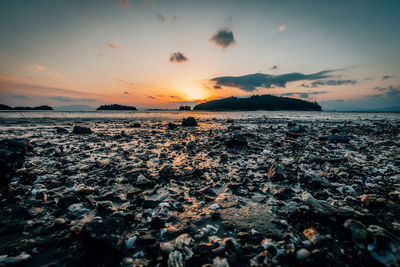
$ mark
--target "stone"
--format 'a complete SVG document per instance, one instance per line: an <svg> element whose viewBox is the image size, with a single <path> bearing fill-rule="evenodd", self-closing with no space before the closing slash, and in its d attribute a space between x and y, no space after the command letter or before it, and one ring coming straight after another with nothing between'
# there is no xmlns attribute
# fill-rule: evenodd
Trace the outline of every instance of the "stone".
<svg viewBox="0 0 400 267"><path fill-rule="evenodd" d="M74 134L92 134L92 130L90 128L81 126L74 126L73 131Z"/></svg>
<svg viewBox="0 0 400 267"><path fill-rule="evenodd" d="M246 136L239 134L235 134L233 137L227 140L226 145L229 147L246 147L248 144Z"/></svg>
<svg viewBox="0 0 400 267"><path fill-rule="evenodd" d="M198 125L196 119L192 117L188 117L188 118L182 120L182 126L186 127L189 126L196 126Z"/></svg>

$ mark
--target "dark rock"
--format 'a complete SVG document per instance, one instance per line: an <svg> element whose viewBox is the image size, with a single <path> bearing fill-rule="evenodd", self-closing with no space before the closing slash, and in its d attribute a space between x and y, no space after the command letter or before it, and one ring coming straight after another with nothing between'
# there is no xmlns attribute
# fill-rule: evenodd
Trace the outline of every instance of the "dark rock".
<svg viewBox="0 0 400 267"><path fill-rule="evenodd" d="M183 119L182 124L182 126L196 126L198 125L196 119L192 117L187 117L189 118Z"/></svg>
<svg viewBox="0 0 400 267"><path fill-rule="evenodd" d="M4 186L10 182L17 168L21 167L25 159L25 155L26 155L28 151L32 151L33 147L26 141L18 139L4 139L0 141L0 170L1 168L0 177L0 186Z"/></svg>
<svg viewBox="0 0 400 267"><path fill-rule="evenodd" d="M296 126L293 126L289 128L289 132L294 133L302 133L306 132L306 130L303 126L299 125L294 125Z"/></svg>
<svg viewBox="0 0 400 267"><path fill-rule="evenodd" d="M169 182L169 180L175 177L174 171L170 165L165 165L159 172L159 177L161 182Z"/></svg>
<svg viewBox="0 0 400 267"><path fill-rule="evenodd" d="M229 147L244 147L248 145L247 139L244 135L238 134L236 134L226 142L226 145Z"/></svg>
<svg viewBox="0 0 400 267"><path fill-rule="evenodd" d="M178 126L174 123L170 123L172 122L168 123L168 128L169 130L173 130L177 128Z"/></svg>
<svg viewBox="0 0 400 267"><path fill-rule="evenodd" d="M59 133L68 133L68 130L64 128L60 127L56 127L56 132Z"/></svg>
<svg viewBox="0 0 400 267"><path fill-rule="evenodd" d="M335 164L345 162L347 161L347 158L342 157L336 158L322 158L316 157L311 160L317 163L322 164L326 162L333 164Z"/></svg>
<svg viewBox="0 0 400 267"><path fill-rule="evenodd" d="M114 217L104 219L104 221L92 221L85 224L80 233L80 238L86 250L84 262L89 265L94 265L113 266L118 265L124 255L123 250L122 242L120 242L119 237L125 224L123 218Z"/></svg>
<svg viewBox="0 0 400 267"><path fill-rule="evenodd" d="M142 125L138 122L136 122L132 124L131 127L136 128L140 128L141 126Z"/></svg>
<svg viewBox="0 0 400 267"><path fill-rule="evenodd" d="M73 131L73 133L78 134L91 134L92 132L92 130L90 128L86 127L78 126L74 126Z"/></svg>
<svg viewBox="0 0 400 267"><path fill-rule="evenodd" d="M303 136L299 133L291 132L286 132L286 136L292 138L297 138Z"/></svg>
<svg viewBox="0 0 400 267"><path fill-rule="evenodd" d="M150 228L154 230L158 230L164 227L165 227L165 223L163 219L162 220L159 216L155 216L155 218L154 216L150 222Z"/></svg>
<svg viewBox="0 0 400 267"><path fill-rule="evenodd" d="M350 138L346 136L342 136L334 134L327 136L323 136L319 137L319 140L322 141L327 141L335 143L349 143L350 139Z"/></svg>
<svg viewBox="0 0 400 267"><path fill-rule="evenodd" d="M62 197L58 200L57 205L60 209L65 210L71 205L73 204L80 203L80 200L75 196L64 196L66 197Z"/></svg>

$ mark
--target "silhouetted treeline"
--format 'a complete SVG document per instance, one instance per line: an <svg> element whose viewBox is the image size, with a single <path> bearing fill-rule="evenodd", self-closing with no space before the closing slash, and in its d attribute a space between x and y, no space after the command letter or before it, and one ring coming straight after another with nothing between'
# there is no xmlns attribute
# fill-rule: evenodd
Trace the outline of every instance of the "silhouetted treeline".
<svg viewBox="0 0 400 267"><path fill-rule="evenodd" d="M129 106L116 104L112 104L108 105L101 105L101 106L96 109L98 110L137 110L137 108L133 106Z"/></svg>
<svg viewBox="0 0 400 267"><path fill-rule="evenodd" d="M255 95L247 98L243 98L231 97L218 100L215 100L199 104L194 107L193 110L290 110L313 111L321 111L321 106L316 102L311 102L303 100L291 98L274 96L272 95Z"/></svg>
<svg viewBox="0 0 400 267"><path fill-rule="evenodd" d="M180 105L179 110L191 110L191 107L186 105L187 106L181 106Z"/></svg>
<svg viewBox="0 0 400 267"><path fill-rule="evenodd" d="M0 110L53 110L53 108L49 106L45 105L43 105L36 107L24 107L20 106L14 107L14 108L7 105L1 104L0 105Z"/></svg>

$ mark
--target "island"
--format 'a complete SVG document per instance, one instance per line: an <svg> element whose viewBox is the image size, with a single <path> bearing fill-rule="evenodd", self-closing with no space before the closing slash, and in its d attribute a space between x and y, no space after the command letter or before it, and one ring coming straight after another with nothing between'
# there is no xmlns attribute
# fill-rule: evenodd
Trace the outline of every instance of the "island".
<svg viewBox="0 0 400 267"><path fill-rule="evenodd" d="M189 110L190 112L191 108L191 107L187 105L183 106L180 106L179 108L180 112L182 110Z"/></svg>
<svg viewBox="0 0 400 267"><path fill-rule="evenodd" d="M137 110L137 108L133 106L129 106L116 104L112 104L108 105L102 105L95 110Z"/></svg>
<svg viewBox="0 0 400 267"><path fill-rule="evenodd" d="M232 97L225 98L217 100L210 101L196 105L192 110L210 110L214 111L233 110L267 110L272 111L276 110L299 111L322 111L321 106L316 102L311 102L294 98L282 97L271 95L255 95L246 98Z"/></svg>
<svg viewBox="0 0 400 267"><path fill-rule="evenodd" d="M20 106L14 107L14 108L7 105L1 104L0 105L0 110L15 110L19 111L28 110L39 110L37 111L46 110L53 110L53 108L49 106L45 105L43 105L35 107L24 107Z"/></svg>

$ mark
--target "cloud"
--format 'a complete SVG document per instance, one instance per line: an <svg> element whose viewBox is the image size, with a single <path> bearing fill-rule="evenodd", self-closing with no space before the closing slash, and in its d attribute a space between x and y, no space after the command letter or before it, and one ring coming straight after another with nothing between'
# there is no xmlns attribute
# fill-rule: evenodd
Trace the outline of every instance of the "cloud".
<svg viewBox="0 0 400 267"><path fill-rule="evenodd" d="M61 102L95 102L99 101L97 99L87 98L76 98L61 96L52 96L54 97L49 97L49 99L54 100Z"/></svg>
<svg viewBox="0 0 400 267"><path fill-rule="evenodd" d="M129 92L125 91L124 92L125 95L130 95Z"/></svg>
<svg viewBox="0 0 400 267"><path fill-rule="evenodd" d="M300 81L305 80L315 80L327 78L332 77L331 73L337 70L328 70L310 74L294 73L290 73L277 75L273 75L260 73L250 74L242 76L233 76L217 77L210 80L215 82L217 86L225 86L234 87L242 90L248 92L256 91L255 90L260 87L264 88L281 87L285 87L288 82Z"/></svg>
<svg viewBox="0 0 400 267"><path fill-rule="evenodd" d="M44 66L35 64L35 65L30 66L30 68L35 70L42 71L43 71L47 68Z"/></svg>
<svg viewBox="0 0 400 267"><path fill-rule="evenodd" d="M29 100L30 98L28 96L24 95L12 95L13 98L21 100Z"/></svg>
<svg viewBox="0 0 400 267"><path fill-rule="evenodd" d="M348 100L341 99L335 100L319 101L320 104L324 109L350 111L359 110L373 111L376 110L383 110L400 109L400 85L391 85L387 87L378 87L372 88L380 93L375 94L365 95L356 99L346 99Z"/></svg>
<svg viewBox="0 0 400 267"><path fill-rule="evenodd" d="M302 98L309 98L310 95L314 95L325 94L329 92L327 91L316 91L312 92L289 92L280 94L280 96L284 97L287 96L292 96L297 95L301 97Z"/></svg>
<svg viewBox="0 0 400 267"><path fill-rule="evenodd" d="M136 84L131 82L126 81L114 78L116 79L113 79L123 84L129 86L127 87L132 87L136 86Z"/></svg>
<svg viewBox="0 0 400 267"><path fill-rule="evenodd" d="M149 95L147 95L147 98L155 100L158 99L156 97Z"/></svg>
<svg viewBox="0 0 400 267"><path fill-rule="evenodd" d="M213 88L216 89L222 89L222 87L218 85L214 85Z"/></svg>
<svg viewBox="0 0 400 267"><path fill-rule="evenodd" d="M269 69L273 70L277 70L278 68L278 66L276 65L273 66Z"/></svg>
<svg viewBox="0 0 400 267"><path fill-rule="evenodd" d="M357 81L353 80L325 80L321 81L315 81L308 85L309 84L304 84L300 85L301 87L308 88L314 88L322 86L331 86L348 85L352 85L357 83Z"/></svg>
<svg viewBox="0 0 400 267"><path fill-rule="evenodd" d="M107 43L106 46L112 49L119 49L122 48L118 45L113 44L111 43Z"/></svg>
<svg viewBox="0 0 400 267"><path fill-rule="evenodd" d="M382 77L382 80L385 80L390 79L395 77L396 76L386 75Z"/></svg>
<svg viewBox="0 0 400 267"><path fill-rule="evenodd" d="M158 12L157 7L154 0L147 0L147 2L150 6L154 15L159 21L159 22L163 23L165 21L165 17L160 13Z"/></svg>
<svg viewBox="0 0 400 267"><path fill-rule="evenodd" d="M230 46L235 44L235 40L233 34L233 32L228 29L223 29L221 30L220 30L215 34L211 37L209 41L214 43L214 44L223 48L226 48Z"/></svg>
<svg viewBox="0 0 400 267"><path fill-rule="evenodd" d="M378 96L391 97L395 97L400 96L400 85L397 86L391 85L387 87L376 87L373 89L380 92L383 94L373 95L371 96Z"/></svg>
<svg viewBox="0 0 400 267"><path fill-rule="evenodd" d="M189 59L180 52L174 52L176 53L172 53L169 59L170 62L172 63L177 62L175 63L180 63L188 61Z"/></svg>

